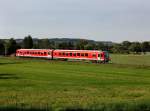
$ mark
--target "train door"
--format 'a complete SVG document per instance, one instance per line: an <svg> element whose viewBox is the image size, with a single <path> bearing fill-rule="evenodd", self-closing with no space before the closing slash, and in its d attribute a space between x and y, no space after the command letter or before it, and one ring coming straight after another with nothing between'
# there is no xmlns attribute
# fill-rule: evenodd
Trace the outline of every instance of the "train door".
<svg viewBox="0 0 150 111"><path fill-rule="evenodd" d="M50 50L48 50L48 58L52 59L50 58L52 58L52 54Z"/></svg>
<svg viewBox="0 0 150 111"><path fill-rule="evenodd" d="M101 58L101 52L99 52L98 55L98 59L100 62Z"/></svg>
<svg viewBox="0 0 150 111"><path fill-rule="evenodd" d="M101 51L99 57L100 55L100 61L105 61L105 58L103 50L102 53Z"/></svg>
<svg viewBox="0 0 150 111"><path fill-rule="evenodd" d="M100 55L101 55L101 60L100 58L101 62L105 62L103 63L108 62L110 61L109 54L107 51L102 51Z"/></svg>

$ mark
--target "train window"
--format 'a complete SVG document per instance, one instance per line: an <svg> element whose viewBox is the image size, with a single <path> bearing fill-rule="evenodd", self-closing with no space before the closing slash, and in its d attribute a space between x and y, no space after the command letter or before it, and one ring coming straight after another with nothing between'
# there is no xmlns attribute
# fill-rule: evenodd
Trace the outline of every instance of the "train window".
<svg viewBox="0 0 150 111"><path fill-rule="evenodd" d="M85 53L85 56L88 57L88 53Z"/></svg>
<svg viewBox="0 0 150 111"><path fill-rule="evenodd" d="M76 56L76 53L74 53L73 56Z"/></svg>
<svg viewBox="0 0 150 111"><path fill-rule="evenodd" d="M40 52L37 53L40 54Z"/></svg>
<svg viewBox="0 0 150 111"><path fill-rule="evenodd" d="M80 53L77 53L77 56L80 56Z"/></svg>
<svg viewBox="0 0 150 111"><path fill-rule="evenodd" d="M37 52L34 53L37 54Z"/></svg>
<svg viewBox="0 0 150 111"><path fill-rule="evenodd" d="M44 52L44 56L45 55L48 53Z"/></svg>
<svg viewBox="0 0 150 111"><path fill-rule="evenodd" d="M66 56L68 56L68 53L66 53Z"/></svg>
<svg viewBox="0 0 150 111"><path fill-rule="evenodd" d="M72 56L72 53L70 53L70 56Z"/></svg>
<svg viewBox="0 0 150 111"><path fill-rule="evenodd" d="M29 52L26 53L29 54Z"/></svg>
<svg viewBox="0 0 150 111"><path fill-rule="evenodd" d="M100 57L100 54L98 54L98 57Z"/></svg>
<svg viewBox="0 0 150 111"><path fill-rule="evenodd" d="M61 53L58 54L61 56Z"/></svg>
<svg viewBox="0 0 150 111"><path fill-rule="evenodd" d="M48 52L48 55L51 55L51 52Z"/></svg>
<svg viewBox="0 0 150 111"><path fill-rule="evenodd" d="M91 55L94 57L96 57L96 54Z"/></svg>
<svg viewBox="0 0 150 111"><path fill-rule="evenodd" d="M65 54L63 51L62 55L64 56Z"/></svg>
<svg viewBox="0 0 150 111"><path fill-rule="evenodd" d="M57 55L57 53L53 53L56 55Z"/></svg>
<svg viewBox="0 0 150 111"><path fill-rule="evenodd" d="M81 53L81 56L84 56L84 53Z"/></svg>

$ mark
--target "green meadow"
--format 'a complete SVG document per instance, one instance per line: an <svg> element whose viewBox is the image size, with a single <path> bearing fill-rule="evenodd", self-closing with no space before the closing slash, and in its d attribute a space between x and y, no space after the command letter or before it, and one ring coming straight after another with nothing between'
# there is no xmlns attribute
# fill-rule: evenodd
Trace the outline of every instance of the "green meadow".
<svg viewBox="0 0 150 111"><path fill-rule="evenodd" d="M34 111L38 110L45 111L73 111L77 110L88 111L94 110L101 111L150 111L150 55L111 55L112 61L108 64L100 64L81 62L62 61L25 58L5 57L0 57L0 110L5 111L15 110Z"/></svg>

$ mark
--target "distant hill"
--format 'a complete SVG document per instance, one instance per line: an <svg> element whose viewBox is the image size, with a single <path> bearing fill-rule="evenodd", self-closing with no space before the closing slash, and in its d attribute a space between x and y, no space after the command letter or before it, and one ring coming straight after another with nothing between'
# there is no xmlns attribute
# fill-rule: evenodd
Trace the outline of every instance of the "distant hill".
<svg viewBox="0 0 150 111"><path fill-rule="evenodd" d="M52 42L58 43L67 42L76 43L81 40L85 40L89 42L90 43L103 43L105 45L112 46L113 44L113 42L109 41L97 41L86 39L72 38L49 38L49 41L54 41ZM17 43L21 43L23 40L24 39L15 39ZM41 40L37 38L33 38L33 42L35 43L39 40Z"/></svg>

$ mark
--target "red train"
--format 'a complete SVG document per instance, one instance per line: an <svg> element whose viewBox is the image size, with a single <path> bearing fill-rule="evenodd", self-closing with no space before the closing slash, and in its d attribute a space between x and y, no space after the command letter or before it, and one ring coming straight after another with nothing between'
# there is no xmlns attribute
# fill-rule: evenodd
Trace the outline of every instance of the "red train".
<svg viewBox="0 0 150 111"><path fill-rule="evenodd" d="M52 59L76 59L85 60L89 60L97 62L108 62L110 61L109 54L107 51L90 50L60 50L56 49L58 50L50 49L18 49L16 52L16 56L21 57L38 57Z"/></svg>

